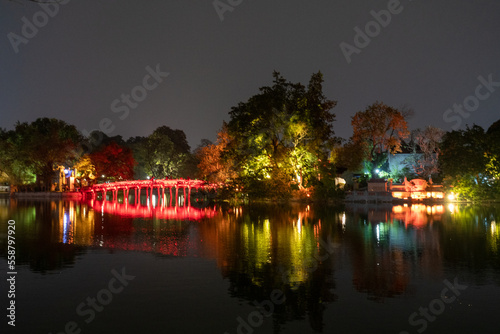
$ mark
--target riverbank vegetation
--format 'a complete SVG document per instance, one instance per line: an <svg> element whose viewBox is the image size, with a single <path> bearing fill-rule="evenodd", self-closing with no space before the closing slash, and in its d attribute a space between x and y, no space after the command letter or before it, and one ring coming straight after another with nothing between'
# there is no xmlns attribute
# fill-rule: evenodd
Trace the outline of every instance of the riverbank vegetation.
<svg viewBox="0 0 500 334"><path fill-rule="evenodd" d="M224 200L270 200L274 201L342 199L345 190L362 188L370 178L383 178L396 182L404 179L421 178L443 183L462 200L500 200L500 120L493 124L486 130L476 125L448 132L432 126L411 131L408 127L408 120L415 112L407 107L395 108L377 100L352 117L353 136L347 140L335 136L335 101L327 98L323 92L323 78L320 72L312 74L307 85L288 81L279 72L274 72L272 84L260 88L258 93L233 107L229 112L229 121L223 121L214 143L204 139L193 151L188 143L184 131L161 125L148 136L136 136L126 140L118 135L112 137L98 130L85 137L75 126L58 119L40 118L30 123L17 123L12 130L0 129L0 182L31 190L53 190L58 178L74 175L77 188L101 182L149 178L198 178L222 185L218 195ZM404 163L394 163L394 157L405 155Z"/></svg>

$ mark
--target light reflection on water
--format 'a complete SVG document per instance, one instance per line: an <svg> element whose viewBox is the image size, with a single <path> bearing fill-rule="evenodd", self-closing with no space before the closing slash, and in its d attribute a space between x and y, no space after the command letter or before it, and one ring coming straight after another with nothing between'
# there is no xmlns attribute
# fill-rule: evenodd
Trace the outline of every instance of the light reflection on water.
<svg viewBox="0 0 500 334"><path fill-rule="evenodd" d="M272 326L274 332L294 332L287 324L294 322L303 323L311 331L327 331L344 323L329 312L340 312L338 306L359 308L356 313L373 309L374 302L387 306L376 308L389 310L398 316L396 323L385 328L394 332L413 329L407 322L408 314L419 305L423 292L453 274L472 285L490 287L491 299L475 300L485 311L485 303L491 304L500 293L499 230L496 223L500 210L498 206L401 205L397 206L355 205L344 208L324 208L311 206L191 207L138 206L112 202L80 202L48 201L42 202L4 201L1 205L0 217L3 225L8 219L15 219L19 243L17 264L37 274L53 274L79 267L79 260L102 250L116 258L115 252L132 252L167 259L183 259L196 258L212 262L227 285L227 295L236 300L249 302L266 300L275 288L286 294L286 303L275 307ZM154 266L141 273L145 284L158 291L166 289L154 280L156 270L168 272L169 262L157 262ZM220 331L236 332L237 323L233 314L217 320ZM211 306L210 302L199 300L209 313ZM456 306L458 315L466 316L465 311ZM246 314L242 305L237 314ZM364 328L362 322L356 325L360 331ZM98 274L88 269L89 277ZM2 237L2 251L7 242ZM128 266L133 268L136 264L131 260ZM69 280L59 284L76 284ZM204 277L198 277L198 283L202 284ZM371 315L364 326L370 325ZM106 321L102 320L101 326L106 326ZM198 296L185 297L190 300Z"/></svg>

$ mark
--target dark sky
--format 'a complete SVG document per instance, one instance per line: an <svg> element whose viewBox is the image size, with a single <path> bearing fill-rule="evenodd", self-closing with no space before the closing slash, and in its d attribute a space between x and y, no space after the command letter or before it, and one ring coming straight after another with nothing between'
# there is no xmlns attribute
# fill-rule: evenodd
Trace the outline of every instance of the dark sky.
<svg viewBox="0 0 500 334"><path fill-rule="evenodd" d="M407 0L395 1L311 0L307 1L219 0L223 4L238 4L222 14L222 21L214 7L213 0L169 1L164 0L132 1L91 0L66 2L53 17L44 16L39 5L20 0L16 1L0 0L0 27L2 35L0 49L0 127L11 129L17 120L30 122L39 117L56 117L87 131L98 128L102 119L109 119L114 130L109 135L121 134L125 139L137 135L149 135L157 126L165 125L184 130L193 149L204 138L213 139L231 107L257 93L259 87L271 84L273 70L280 71L289 81L306 83L312 73L321 70L325 77L324 91L327 97L338 101L334 129L337 135L347 138L351 135L350 117L377 100L396 107L407 105L416 111L410 122L411 129L432 125L448 130L475 123L486 128L500 118L500 83L500 0ZM359 37L357 53L352 53L348 62L340 47L343 42L355 46L355 26L364 31L368 22L370 38L369 45ZM124 103L118 100L114 108L122 107L119 113L112 112L111 104L122 95L133 92L139 101L125 118ZM146 82L151 90L143 89L143 80L148 73L147 66L154 70L159 63L159 71L170 73L157 86L153 78ZM31 24L35 18L40 26L36 34L25 27L25 33L34 35L21 41L24 16ZM384 27L377 23L371 11L387 13L389 7L390 20L381 13ZM465 103L469 106L460 114L448 108ZM485 88L479 77L494 82Z"/></svg>

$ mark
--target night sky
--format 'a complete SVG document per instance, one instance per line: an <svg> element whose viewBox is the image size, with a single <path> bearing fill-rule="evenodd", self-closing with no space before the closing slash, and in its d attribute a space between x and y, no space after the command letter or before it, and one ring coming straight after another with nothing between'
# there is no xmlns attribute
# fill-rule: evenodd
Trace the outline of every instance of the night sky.
<svg viewBox="0 0 500 334"><path fill-rule="evenodd" d="M75 125L82 131L96 130L103 119L109 136L147 136L160 125L183 129L193 150L203 137L214 140L223 120L229 120L228 112L231 107L257 93L258 87L272 84L272 71L277 70L289 81L307 83L311 74L319 70L325 75L324 92L329 99L337 100L335 134L346 138L351 135L351 116L377 100L396 107L407 105L416 111L410 122L411 129L433 124L447 131L474 123L486 128L500 118L500 0L403 0L359 1L293 0L281 1L219 0L219 14L211 1L114 1L106 0L66 1L52 17L42 13L39 5L22 0L0 0L0 27L2 35L0 49L0 127L12 129L16 121L31 122L40 117L55 117ZM23 36L23 26L35 20L39 26L37 33L25 27ZM466 109L459 113L452 106L466 103ZM135 94L128 103L121 100L123 95ZM158 68L162 75L145 77ZM346 58L341 43L352 52Z"/></svg>

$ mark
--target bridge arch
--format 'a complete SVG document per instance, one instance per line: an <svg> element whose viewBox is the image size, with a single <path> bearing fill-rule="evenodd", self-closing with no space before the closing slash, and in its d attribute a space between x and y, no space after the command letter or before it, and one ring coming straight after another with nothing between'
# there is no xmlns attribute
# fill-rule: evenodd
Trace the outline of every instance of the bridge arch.
<svg viewBox="0 0 500 334"><path fill-rule="evenodd" d="M107 193L111 191L111 201L118 201L118 194L120 190L123 191L123 195L124 201L128 203L133 196L133 204L140 204L141 194L144 188L146 192L146 202L153 203L157 199L160 205L167 206L190 206L192 190L198 191L202 189L206 190L215 189L219 186L215 184L210 184L202 180L175 179L171 180L156 180L145 180L123 181L108 183L98 184L82 189L83 197L85 199L97 200L98 196L101 196L102 201L107 201ZM180 191L182 188L182 194Z"/></svg>

